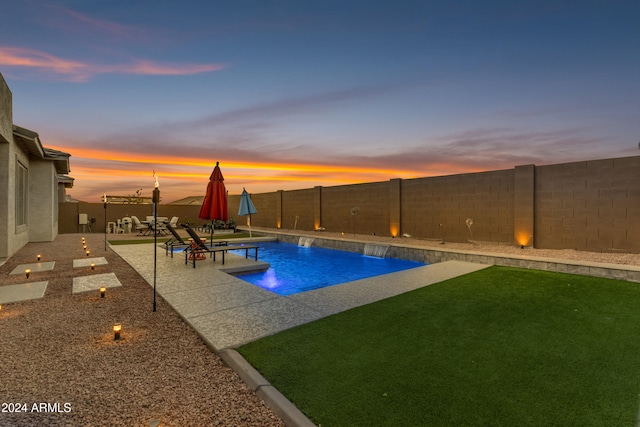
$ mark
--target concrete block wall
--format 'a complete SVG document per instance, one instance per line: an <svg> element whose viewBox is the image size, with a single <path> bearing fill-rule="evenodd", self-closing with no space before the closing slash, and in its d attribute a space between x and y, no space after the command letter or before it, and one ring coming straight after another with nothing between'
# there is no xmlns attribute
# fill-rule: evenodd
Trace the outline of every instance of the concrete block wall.
<svg viewBox="0 0 640 427"><path fill-rule="evenodd" d="M314 230L317 226L314 207L318 189L306 189L302 190L297 190L282 192L282 199L281 228L293 229Z"/></svg>
<svg viewBox="0 0 640 427"><path fill-rule="evenodd" d="M640 252L640 156L623 158L597 160L536 167L535 211L535 232L536 246L553 249L572 249L590 251L621 252Z"/></svg>
<svg viewBox="0 0 640 427"><path fill-rule="evenodd" d="M469 240L513 243L513 170L498 171L406 180L401 182L401 232L417 237L458 242L464 242ZM466 225L468 218L472 222L470 227Z"/></svg>
<svg viewBox="0 0 640 427"><path fill-rule="evenodd" d="M344 232L346 234L373 234L385 236L390 236L389 215L389 182L370 183L330 187L323 187L321 193L322 204L321 209L321 226L330 231ZM357 214L352 214L353 208L357 208Z"/></svg>
<svg viewBox="0 0 640 427"><path fill-rule="evenodd" d="M329 231L350 234L373 234L387 236L407 233L416 238L436 239L452 242L478 241L553 249L573 249L600 252L625 252L640 253L640 156L543 166L525 165L512 169L446 176L411 179L394 179L390 181L255 194L250 195L259 213L252 217L253 226L288 229L313 230L320 226ZM229 196L230 217L237 217L239 195ZM358 215L351 215L353 207L358 207ZM235 218L239 225L244 225L244 220ZM77 214L73 220L77 229ZM467 218L473 222L467 227ZM198 205L194 216L197 220Z"/></svg>
<svg viewBox="0 0 640 427"><path fill-rule="evenodd" d="M95 222L91 224L91 231L94 233L104 233L107 222L114 222L125 217L137 216L141 221L145 220L147 216L153 215L153 204L108 204L105 212L104 203L89 203L81 202L79 203L61 203L58 205L59 217L58 229L60 234L82 232L82 226L78 224L79 214L86 213L89 221L95 218ZM174 216L179 217L179 223L187 221L193 222L196 225L203 225L206 221L198 219L198 215L200 211L200 206L187 205L166 205L160 204L158 207L158 216L168 217L170 219ZM85 227L85 232L88 232L88 227Z"/></svg>
<svg viewBox="0 0 640 427"><path fill-rule="evenodd" d="M535 165L528 165L526 166L519 166L514 169L514 176L513 181L514 185L513 196L514 203L513 210L513 235L516 243L522 247L534 246L535 214Z"/></svg>

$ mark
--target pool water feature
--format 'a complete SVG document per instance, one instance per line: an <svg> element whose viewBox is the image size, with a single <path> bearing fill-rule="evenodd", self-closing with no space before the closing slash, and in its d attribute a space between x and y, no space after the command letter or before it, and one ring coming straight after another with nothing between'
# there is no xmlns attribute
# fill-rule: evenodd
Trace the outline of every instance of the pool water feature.
<svg viewBox="0 0 640 427"><path fill-rule="evenodd" d="M298 245L300 246L307 247L311 247L313 242L315 239L311 237L300 237Z"/></svg>
<svg viewBox="0 0 640 427"><path fill-rule="evenodd" d="M261 261L269 262L271 266L266 272L238 275L241 279L275 293L284 296L321 288L347 282L400 271L425 265L424 263L390 258L383 258L319 247L308 247L282 242L259 242L259 257Z"/></svg>
<svg viewBox="0 0 640 427"><path fill-rule="evenodd" d="M386 253L389 248L389 246L378 245L372 244L365 244L363 253L365 254L363 255L373 256L383 258L385 257Z"/></svg>

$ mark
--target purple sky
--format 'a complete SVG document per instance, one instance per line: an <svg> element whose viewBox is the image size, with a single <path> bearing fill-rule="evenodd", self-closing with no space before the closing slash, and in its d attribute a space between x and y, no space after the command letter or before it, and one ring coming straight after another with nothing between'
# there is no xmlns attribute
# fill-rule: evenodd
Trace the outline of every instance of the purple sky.
<svg viewBox="0 0 640 427"><path fill-rule="evenodd" d="M149 197L153 188L153 169L158 173L164 202L204 193L213 165L219 160L229 193L258 192L510 168L523 164L546 164L637 155L640 136L640 4L636 1L288 1L130 1L126 2L5 0L2 5L3 23L0 27L0 69L13 94L13 123L38 132L45 146L71 152L71 176L77 180L69 193L80 200L98 201L103 193L129 195L140 189Z"/></svg>

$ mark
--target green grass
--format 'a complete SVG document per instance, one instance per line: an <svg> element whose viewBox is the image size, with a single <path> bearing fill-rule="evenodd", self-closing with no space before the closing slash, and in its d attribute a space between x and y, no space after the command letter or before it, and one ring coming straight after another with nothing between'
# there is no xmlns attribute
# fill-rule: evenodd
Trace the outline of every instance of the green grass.
<svg viewBox="0 0 640 427"><path fill-rule="evenodd" d="M487 269L319 320L243 346L238 351L314 422L323 426L637 426L640 382L640 285L627 282L548 272L501 267Z"/></svg>
<svg viewBox="0 0 640 427"><path fill-rule="evenodd" d="M113 240L109 240L110 245L122 245L141 244L145 244L154 243L154 238L148 238L149 239ZM246 238L250 237L248 233L236 233L234 234L213 236L213 240L230 240L240 238ZM160 238L156 238L158 243L163 243L171 239L169 237L164 237ZM208 240L210 236L208 235L201 235L201 237L206 237ZM184 237L185 241L189 238L188 237Z"/></svg>

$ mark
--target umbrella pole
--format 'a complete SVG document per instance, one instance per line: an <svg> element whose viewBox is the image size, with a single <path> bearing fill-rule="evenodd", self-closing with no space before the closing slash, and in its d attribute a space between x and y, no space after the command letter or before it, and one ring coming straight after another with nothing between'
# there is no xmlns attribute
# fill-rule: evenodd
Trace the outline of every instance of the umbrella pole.
<svg viewBox="0 0 640 427"><path fill-rule="evenodd" d="M251 214L249 214L249 224L250 238L252 238L251 220Z"/></svg>

